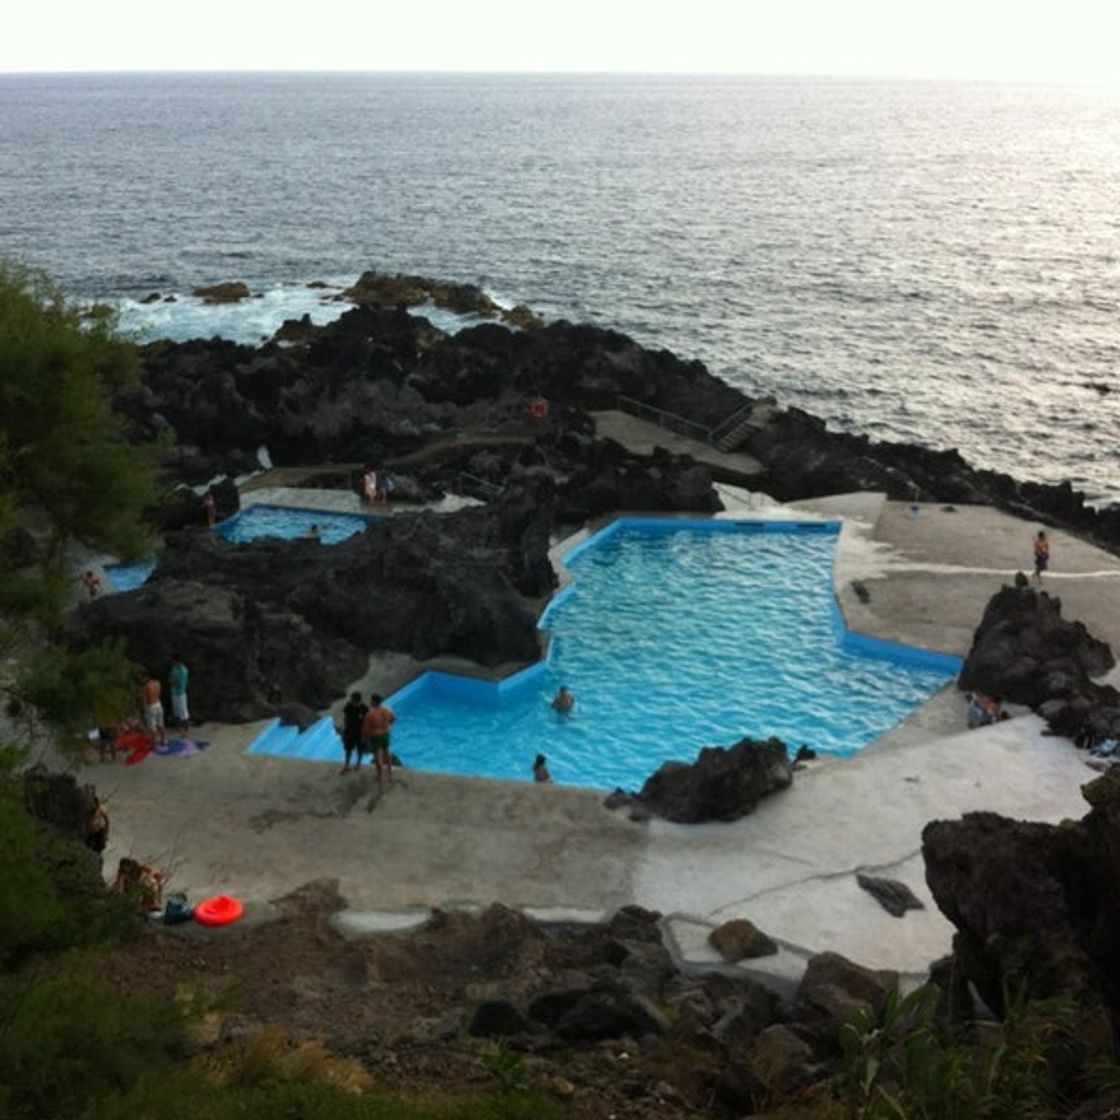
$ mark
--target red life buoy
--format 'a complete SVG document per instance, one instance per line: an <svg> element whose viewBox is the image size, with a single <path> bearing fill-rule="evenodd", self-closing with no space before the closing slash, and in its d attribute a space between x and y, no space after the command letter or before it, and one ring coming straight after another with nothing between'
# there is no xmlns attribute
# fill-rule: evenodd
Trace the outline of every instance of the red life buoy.
<svg viewBox="0 0 1120 1120"><path fill-rule="evenodd" d="M537 398L530 402L529 410L531 415L536 419L544 419L548 413L548 402L542 398Z"/></svg>
<svg viewBox="0 0 1120 1120"><path fill-rule="evenodd" d="M218 895L203 901L195 906L193 914L194 920L200 924L208 926L222 926L236 921L242 916L244 908L240 901L230 896Z"/></svg>

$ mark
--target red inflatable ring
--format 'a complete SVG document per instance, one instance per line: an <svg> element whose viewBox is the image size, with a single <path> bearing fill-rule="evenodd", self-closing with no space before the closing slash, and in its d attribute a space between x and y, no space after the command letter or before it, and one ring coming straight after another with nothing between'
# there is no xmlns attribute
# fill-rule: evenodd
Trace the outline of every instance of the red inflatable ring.
<svg viewBox="0 0 1120 1120"><path fill-rule="evenodd" d="M224 895L218 895L198 903L194 908L193 917L197 923L208 926L222 926L236 921L242 916L244 908L242 903L235 898Z"/></svg>

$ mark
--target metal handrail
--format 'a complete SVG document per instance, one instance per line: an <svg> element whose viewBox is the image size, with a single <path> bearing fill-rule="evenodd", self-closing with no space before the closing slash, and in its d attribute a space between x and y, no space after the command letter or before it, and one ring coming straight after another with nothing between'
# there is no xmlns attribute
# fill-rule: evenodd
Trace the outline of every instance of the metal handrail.
<svg viewBox="0 0 1120 1120"><path fill-rule="evenodd" d="M458 477L476 485L481 488L496 494L501 492L502 487L463 470L459 470L455 472Z"/></svg>
<svg viewBox="0 0 1120 1120"><path fill-rule="evenodd" d="M709 442L714 443L722 436L731 431L739 422L747 417L752 412L754 407L753 403L749 403L743 406L710 430L707 437Z"/></svg>
<svg viewBox="0 0 1120 1120"><path fill-rule="evenodd" d="M752 412L754 405L749 402L711 428L706 427L681 415L664 410L627 396L619 395L617 401L622 410L637 416L642 417L648 414L656 419L660 426L675 430L679 433L712 444L728 432Z"/></svg>
<svg viewBox="0 0 1120 1120"><path fill-rule="evenodd" d="M622 411L628 411L640 417L648 415L656 419L658 425L678 431L678 433L703 440L707 440L708 430L705 426L680 415L664 410L627 396L619 395L617 399L619 406L624 406Z"/></svg>

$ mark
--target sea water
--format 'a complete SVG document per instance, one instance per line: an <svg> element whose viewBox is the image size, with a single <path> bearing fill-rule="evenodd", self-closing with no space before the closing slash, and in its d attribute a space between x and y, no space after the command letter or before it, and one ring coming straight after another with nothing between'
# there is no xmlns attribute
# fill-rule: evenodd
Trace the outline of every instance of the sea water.
<svg viewBox="0 0 1120 1120"><path fill-rule="evenodd" d="M0 247L49 271L77 298L123 300L126 324L150 337L218 334L255 343L291 314L322 321L340 312L336 291L369 267L479 283L504 303L526 302L546 315L618 328L646 344L699 359L742 390L804 407L837 427L962 451L970 461L1029 479L1072 482L1099 495L1120 494L1115 434L1120 424L1120 91L1064 86L693 76L328 74L0 75ZM231 307L207 307L188 295L194 285L244 279L259 297Z"/></svg>

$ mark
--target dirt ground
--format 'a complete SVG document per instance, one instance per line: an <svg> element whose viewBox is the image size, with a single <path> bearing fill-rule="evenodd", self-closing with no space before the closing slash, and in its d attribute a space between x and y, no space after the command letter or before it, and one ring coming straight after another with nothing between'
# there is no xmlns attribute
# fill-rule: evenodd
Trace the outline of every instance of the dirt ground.
<svg viewBox="0 0 1120 1120"><path fill-rule="evenodd" d="M203 1010L197 1040L203 1050L246 1042L263 1029L275 1028L294 1040L320 1040L332 1054L360 1061L376 1088L414 1098L489 1090L494 1082L484 1060L495 1044L467 1033L471 1011L481 1000L507 998L523 1006L526 995L563 986L565 978L593 970L610 935L603 927L568 927L541 932L518 913L496 906L482 916L437 911L427 925L413 932L374 934L350 941L336 932L329 918L342 904L332 884L318 882L277 903L275 916L263 923L209 930L191 923L174 927L152 926L102 958L101 974L113 987L133 995L188 999ZM621 1040L557 1049L516 1042L530 1085L567 1102L576 1120L663 1120L709 1113L696 1069L683 1061L668 1038L655 1051Z"/></svg>

